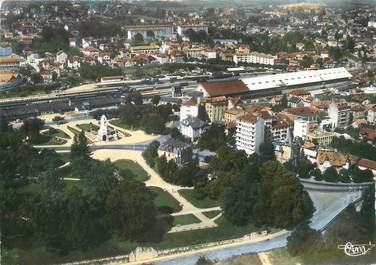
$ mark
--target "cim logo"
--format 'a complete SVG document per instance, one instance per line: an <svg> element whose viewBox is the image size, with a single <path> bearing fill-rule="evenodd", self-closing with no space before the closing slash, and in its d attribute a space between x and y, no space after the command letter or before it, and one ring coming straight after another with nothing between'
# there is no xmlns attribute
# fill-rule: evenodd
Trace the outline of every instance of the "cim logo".
<svg viewBox="0 0 376 265"><path fill-rule="evenodd" d="M368 244L353 244L350 242L348 242L344 245L338 245L338 249L343 249L345 254L349 256L354 257L365 255L373 248L376 246L374 243L373 245L370 241Z"/></svg>

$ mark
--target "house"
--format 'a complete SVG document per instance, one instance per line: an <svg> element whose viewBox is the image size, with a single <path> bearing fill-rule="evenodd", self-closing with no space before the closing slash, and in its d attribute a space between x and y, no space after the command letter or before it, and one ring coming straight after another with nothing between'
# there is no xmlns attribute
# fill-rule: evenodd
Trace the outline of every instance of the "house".
<svg viewBox="0 0 376 265"><path fill-rule="evenodd" d="M178 166L183 166L191 162L192 162L193 157L192 148L187 144L175 139L171 138L169 138L169 139L162 143L161 144L159 148L159 154L161 155L165 155L167 159L168 160L173 159Z"/></svg>
<svg viewBox="0 0 376 265"><path fill-rule="evenodd" d="M329 146L335 136L335 134L331 132L321 131L316 130L307 134L307 139L313 143L322 146Z"/></svg>
<svg viewBox="0 0 376 265"><path fill-rule="evenodd" d="M110 64L111 60L110 54L109 53L101 52L100 54L99 52L98 61L102 64L107 63L105 64Z"/></svg>
<svg viewBox="0 0 376 265"><path fill-rule="evenodd" d="M367 122L371 123L372 124L376 123L376 105L374 105L368 109L367 118Z"/></svg>
<svg viewBox="0 0 376 265"><path fill-rule="evenodd" d="M60 51L56 53L56 62L60 63L61 64L65 64L67 61L68 56L64 51Z"/></svg>
<svg viewBox="0 0 376 265"><path fill-rule="evenodd" d="M299 97L293 96L288 99L288 106L292 108L297 108L304 107L304 105L303 100Z"/></svg>
<svg viewBox="0 0 376 265"><path fill-rule="evenodd" d="M180 108L180 121L187 119L188 117L192 117L194 118L198 117L199 113L199 104L197 99L193 98L183 103Z"/></svg>
<svg viewBox="0 0 376 265"><path fill-rule="evenodd" d="M181 134L192 141L194 141L198 138L200 137L203 132L206 125L207 124L199 119L200 118L194 117L188 116L188 117L180 122L180 130Z"/></svg>
<svg viewBox="0 0 376 265"><path fill-rule="evenodd" d="M367 170L367 169L372 171L373 174L376 178L376 161L365 159L361 159L356 162L358 163L356 163L359 168L359 169L363 170Z"/></svg>
<svg viewBox="0 0 376 265"><path fill-rule="evenodd" d="M95 58L99 56L99 50L93 47L88 47L81 49L81 51L85 57L86 56L95 57Z"/></svg>
<svg viewBox="0 0 376 265"><path fill-rule="evenodd" d="M43 79L43 81L45 84L49 84L52 83L53 76L51 71L41 71L40 74Z"/></svg>
<svg viewBox="0 0 376 265"><path fill-rule="evenodd" d="M79 69L81 65L80 62L80 58L77 56L70 56L72 57L68 57L67 63L67 67L70 69L74 70L78 70Z"/></svg>

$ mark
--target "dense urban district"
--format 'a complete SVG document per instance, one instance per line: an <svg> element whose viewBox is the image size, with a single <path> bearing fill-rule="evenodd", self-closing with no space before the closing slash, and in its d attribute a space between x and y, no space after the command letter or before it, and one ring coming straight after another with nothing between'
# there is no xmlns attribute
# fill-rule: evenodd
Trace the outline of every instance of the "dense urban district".
<svg viewBox="0 0 376 265"><path fill-rule="evenodd" d="M369 249L362 255L348 256L346 242L366 249L376 243L375 219L376 133L376 5L371 2L284 3L280 1L206 1L0 1L0 251L2 264L199 264L368 264L376 259L376 249Z"/></svg>

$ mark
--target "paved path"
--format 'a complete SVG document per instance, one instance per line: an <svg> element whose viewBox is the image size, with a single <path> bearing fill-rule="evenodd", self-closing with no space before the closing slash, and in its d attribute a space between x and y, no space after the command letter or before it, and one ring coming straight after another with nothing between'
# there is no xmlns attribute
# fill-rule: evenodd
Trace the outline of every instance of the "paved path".
<svg viewBox="0 0 376 265"><path fill-rule="evenodd" d="M216 227L217 225L214 221L203 214L202 211L205 209L200 209L192 205L192 204L177 192L181 189L186 189L186 187L179 186L168 183L161 178L157 172L148 165L143 158L141 152L137 151L123 150L111 150L101 149L93 152L93 158L103 160L110 159L111 161L115 161L121 159L128 159L132 160L136 162L147 172L150 177L150 179L145 182L146 186L158 187L167 192L172 196L178 201L182 208L178 213L184 214L182 213L190 213L194 215L200 220L200 223L178 226L172 228L169 232L178 232L191 230L208 228L212 227Z"/></svg>
<svg viewBox="0 0 376 265"><path fill-rule="evenodd" d="M258 256L262 264L263 265L272 265L272 264L268 256L269 253L265 252L260 252L262 253L258 253Z"/></svg>

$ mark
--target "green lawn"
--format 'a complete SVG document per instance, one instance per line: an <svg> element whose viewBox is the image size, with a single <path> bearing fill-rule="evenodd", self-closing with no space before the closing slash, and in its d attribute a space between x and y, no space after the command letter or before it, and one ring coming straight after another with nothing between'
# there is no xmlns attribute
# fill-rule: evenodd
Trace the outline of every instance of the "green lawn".
<svg viewBox="0 0 376 265"><path fill-rule="evenodd" d="M178 191L180 195L181 195L190 202L196 207L201 208L208 208L215 207L219 206L219 202L215 200L211 199L207 197L206 198L202 200L198 200L194 195L194 190L192 189L184 189Z"/></svg>
<svg viewBox="0 0 376 265"><path fill-rule="evenodd" d="M164 249L176 247L193 245L203 243L218 241L228 239L238 238L250 233L263 230L257 228L252 224L244 226L237 226L233 225L222 216L214 222L218 223L218 227L184 232L166 234L164 238L161 242L155 243L149 243L144 245L155 247L154 248L158 249Z"/></svg>
<svg viewBox="0 0 376 265"><path fill-rule="evenodd" d="M175 216L173 221L173 225L175 226L182 225L186 225L190 224L199 223L200 221L199 219L192 214L188 214L188 215Z"/></svg>
<svg viewBox="0 0 376 265"><path fill-rule="evenodd" d="M70 126L67 126L67 127L75 136L81 134L79 133L81 132L76 129Z"/></svg>
<svg viewBox="0 0 376 265"><path fill-rule="evenodd" d="M150 187L150 189L155 195L154 202L156 206L161 212L165 213L169 213L176 212L180 210L181 210L181 205L180 207L179 202L168 193L159 188L155 187Z"/></svg>
<svg viewBox="0 0 376 265"><path fill-rule="evenodd" d="M217 216L221 211L219 210L214 210L216 211L203 212L203 214L207 217L211 219Z"/></svg>
<svg viewBox="0 0 376 265"><path fill-rule="evenodd" d="M44 142L41 144L39 145L62 145L66 143L67 141L62 139L60 140L55 139L57 138L51 137L46 135L48 138L46 142Z"/></svg>
<svg viewBox="0 0 376 265"><path fill-rule="evenodd" d="M120 120L118 119L114 120L109 121L110 126L111 124L118 127L129 130L133 129L128 126L123 124L122 124Z"/></svg>
<svg viewBox="0 0 376 265"><path fill-rule="evenodd" d="M70 162L71 156L70 152L66 152L64 153L58 153L59 156L62 161L66 163L66 162Z"/></svg>
<svg viewBox="0 0 376 265"><path fill-rule="evenodd" d="M77 127L87 132L96 131L99 129L98 126L91 124L78 124Z"/></svg>
<svg viewBox="0 0 376 265"><path fill-rule="evenodd" d="M143 182L149 179L148 173L141 167L138 163L131 160L121 159L123 160L119 160L113 163L115 167L119 170L120 174L124 176L124 177L127 176L127 172L130 171L136 178L138 180Z"/></svg>
<svg viewBox="0 0 376 265"><path fill-rule="evenodd" d="M45 134L52 137L55 136L55 137L59 137L67 139L68 139L72 138L67 134L61 130L53 128L50 128Z"/></svg>

